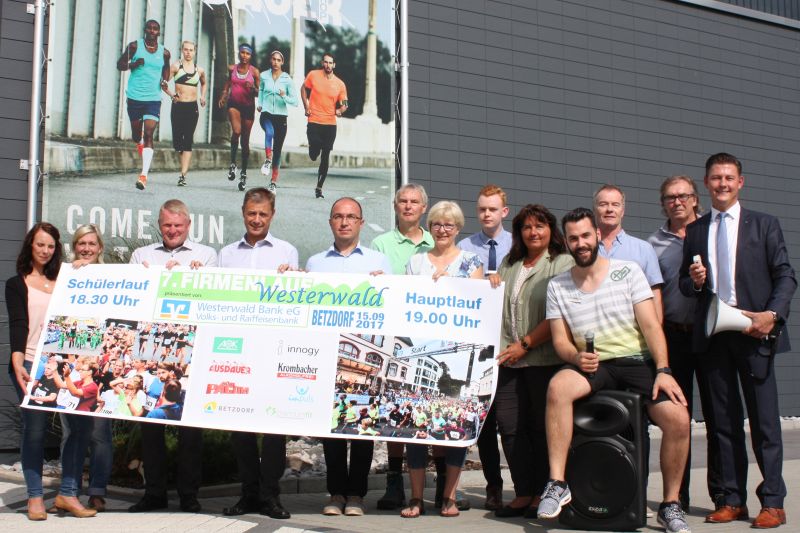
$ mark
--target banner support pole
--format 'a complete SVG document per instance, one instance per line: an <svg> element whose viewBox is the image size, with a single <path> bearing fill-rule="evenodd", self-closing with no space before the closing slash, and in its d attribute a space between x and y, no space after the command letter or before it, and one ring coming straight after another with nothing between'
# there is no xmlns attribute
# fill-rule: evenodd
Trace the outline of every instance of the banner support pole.
<svg viewBox="0 0 800 533"><path fill-rule="evenodd" d="M41 107L41 100L44 51L44 22L47 5L45 0L34 0L34 30L32 72L31 80L32 86L30 116L28 170L27 229L29 229L36 223L37 217L38 187L41 176L40 167L40 151L41 133L44 117Z"/></svg>

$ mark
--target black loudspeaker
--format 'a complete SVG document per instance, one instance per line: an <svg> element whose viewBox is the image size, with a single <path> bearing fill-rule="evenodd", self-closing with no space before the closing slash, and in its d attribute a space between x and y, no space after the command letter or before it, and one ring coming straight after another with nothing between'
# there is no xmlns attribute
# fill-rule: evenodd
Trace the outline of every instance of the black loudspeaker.
<svg viewBox="0 0 800 533"><path fill-rule="evenodd" d="M574 431L567 464L566 479L572 495L572 501L559 515L561 524L587 530L634 530L646 525L646 499L647 469L645 448L647 425L643 399L640 395L624 391L601 391L574 404Z"/></svg>

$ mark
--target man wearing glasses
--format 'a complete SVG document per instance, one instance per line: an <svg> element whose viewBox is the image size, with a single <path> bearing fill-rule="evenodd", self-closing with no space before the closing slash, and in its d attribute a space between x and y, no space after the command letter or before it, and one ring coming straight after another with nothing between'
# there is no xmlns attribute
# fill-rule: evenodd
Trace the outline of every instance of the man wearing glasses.
<svg viewBox="0 0 800 533"><path fill-rule="evenodd" d="M687 401L690 416L692 412L694 374L696 370L696 356L691 348L696 299L684 296L679 289L679 272L683 256L683 248L687 225L695 221L702 212L695 182L691 177L680 175L666 178L660 187L660 198L663 212L668 218L647 240L655 250L664 282L662 294L663 308L663 326L668 348L670 366L674 377L680 386ZM714 436L709 434L708 449L708 484L710 496L717 506L719 500L719 483L716 462L717 453ZM681 484L679 500L684 511L689 512L690 452ZM700 381L704 377L698 372L697 377Z"/></svg>
<svg viewBox="0 0 800 533"><path fill-rule="evenodd" d="M375 275L392 272L392 266L387 257L383 254L362 246L359 241L360 230L364 224L361 206L354 198L344 197L335 201L331 208L329 222L334 238L334 243L330 248L309 258L306 267L307 272L358 273ZM331 516L339 515L360 516L364 514L363 498L368 490L368 476L372 461L374 442L370 440L350 440L350 463L348 469L347 452L347 439L322 439L327 469L327 488L331 496L329 501L323 509L323 514Z"/></svg>

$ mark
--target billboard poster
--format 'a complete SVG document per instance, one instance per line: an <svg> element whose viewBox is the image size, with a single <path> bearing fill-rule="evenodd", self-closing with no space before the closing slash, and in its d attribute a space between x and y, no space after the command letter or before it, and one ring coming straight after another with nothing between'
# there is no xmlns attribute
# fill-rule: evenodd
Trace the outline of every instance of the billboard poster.
<svg viewBox="0 0 800 533"><path fill-rule="evenodd" d="M94 265L77 269L64 265L54 291L24 407L121 419L221 429L322 437L376 439L404 442L429 441L459 447L474 443L494 395L496 368L494 347L498 346L503 289L492 289L488 281L456 278L418 279L411 287L404 276L287 272L283 274L260 270L207 268L201 270L149 268L139 265Z"/></svg>
<svg viewBox="0 0 800 533"><path fill-rule="evenodd" d="M167 199L178 198L188 205L192 220L190 239L218 249L242 237L242 190L259 186L274 189L277 209L270 232L296 246L302 261L331 245L326 223L332 201L345 195L360 200L366 221L362 237L366 243L394 226L391 202L395 187L395 149L394 76L395 20L392 0L128 0L106 0L102 2L59 2L50 7L44 159L43 218L59 227L66 243L79 225L97 224L106 243L106 253L125 261L132 249L159 240L158 208Z"/></svg>

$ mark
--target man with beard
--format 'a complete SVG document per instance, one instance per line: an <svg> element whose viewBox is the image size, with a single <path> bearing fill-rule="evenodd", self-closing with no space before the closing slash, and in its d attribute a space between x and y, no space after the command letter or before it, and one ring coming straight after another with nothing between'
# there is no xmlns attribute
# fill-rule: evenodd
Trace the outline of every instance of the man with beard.
<svg viewBox="0 0 800 533"><path fill-rule="evenodd" d="M661 468L664 481L663 500L658 511L658 522L670 533L690 533L679 502L679 491L689 446L690 432L689 416L681 389L671 375L664 336L652 301L653 294L641 269L636 263L598 257L600 233L591 210L579 207L563 216L562 226L569 250L576 263L572 269L551 279L548 286L546 316L550 323L553 342L557 354L568 364L550 380L547 397L546 424L550 477L538 508L538 518L555 518L572 497L565 480L565 472L573 425L573 402L603 389L626 389L646 396L648 416L662 429ZM587 352L587 334L594 332L595 352Z"/></svg>
<svg viewBox="0 0 800 533"><path fill-rule="evenodd" d="M316 198L323 198L322 188L328 172L330 155L335 141L337 130L337 118L342 117L348 107L348 99L346 87L343 81L334 74L335 62L333 55L326 53L322 56L321 68L309 72L300 91L306 117L308 117L307 134L309 149L309 156L312 161L316 161L317 157L321 157L318 172L318 179L315 191Z"/></svg>

